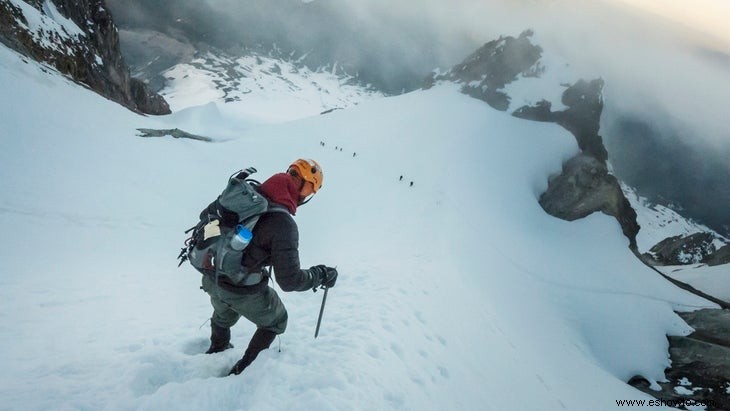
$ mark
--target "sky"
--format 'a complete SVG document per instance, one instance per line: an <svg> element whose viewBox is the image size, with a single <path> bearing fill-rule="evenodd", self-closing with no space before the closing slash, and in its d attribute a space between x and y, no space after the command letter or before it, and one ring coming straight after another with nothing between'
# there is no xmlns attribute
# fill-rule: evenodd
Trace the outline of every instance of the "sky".
<svg viewBox="0 0 730 411"><path fill-rule="evenodd" d="M630 6L651 12L679 23L691 29L705 33L710 36L716 38L718 48L730 51L730 29L727 24L730 13L730 3L723 0L705 0L697 2L689 2L681 0L666 0L659 2L648 0L618 0Z"/></svg>
<svg viewBox="0 0 730 411"><path fill-rule="evenodd" d="M0 137L4 143L0 161L0 222L12 235L0 239L0 397L9 409L177 409L254 410L372 409L615 409L617 400L652 398L624 383L638 373L656 384L668 363L666 335L686 335L691 330L675 312L714 306L673 286L635 259L615 219L598 213L571 223L548 216L536 202L550 175L579 150L572 136L558 125L519 120L445 85L396 97L372 99L332 113L287 121L251 122L246 110L228 111L218 99L162 117L139 116L0 46L0 114ZM317 158L324 170L324 187L298 214L301 263L336 265L340 273L336 287L330 291L319 338L312 339L322 293L280 293L289 311L289 329L240 376L219 378L239 357L253 330L245 320L233 327L234 350L207 356L209 303L199 287L199 274L189 267L177 268L175 256L201 208L219 193L232 171L254 165L262 178L282 170L297 157ZM215 143L169 138L137 138L138 128L180 128L217 139Z"/></svg>

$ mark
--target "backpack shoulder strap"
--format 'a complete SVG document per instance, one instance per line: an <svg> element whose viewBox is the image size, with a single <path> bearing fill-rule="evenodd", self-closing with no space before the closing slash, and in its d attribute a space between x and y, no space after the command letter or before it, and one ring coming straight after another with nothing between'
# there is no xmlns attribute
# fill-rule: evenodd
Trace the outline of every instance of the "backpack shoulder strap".
<svg viewBox="0 0 730 411"><path fill-rule="evenodd" d="M268 209L261 214L268 213L274 213L276 212L281 213L290 214L289 210L284 207L277 204L273 204L269 203Z"/></svg>

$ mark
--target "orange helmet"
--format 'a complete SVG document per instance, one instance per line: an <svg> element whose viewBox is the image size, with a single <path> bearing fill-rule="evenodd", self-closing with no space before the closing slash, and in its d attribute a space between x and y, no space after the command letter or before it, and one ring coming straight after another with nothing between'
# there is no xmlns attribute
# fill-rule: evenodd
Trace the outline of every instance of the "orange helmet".
<svg viewBox="0 0 730 411"><path fill-rule="evenodd" d="M313 187L313 192L316 193L321 188L323 181L323 173L321 168L315 160L298 159L291 164L288 169L289 172L294 171L305 181L311 183Z"/></svg>

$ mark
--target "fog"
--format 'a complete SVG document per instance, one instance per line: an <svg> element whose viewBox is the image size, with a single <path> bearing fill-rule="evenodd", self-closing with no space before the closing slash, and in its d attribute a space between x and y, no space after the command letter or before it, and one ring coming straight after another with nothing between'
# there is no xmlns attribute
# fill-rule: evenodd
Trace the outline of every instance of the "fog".
<svg viewBox="0 0 730 411"><path fill-rule="evenodd" d="M671 158L653 159L673 166L653 166L646 162L615 161L617 175L631 182L651 185L651 179L671 179L666 170L682 174L692 182L686 187L673 187L677 195L700 188L711 174L730 176L730 32L717 22L730 21L730 8L717 0L703 0L690 3L700 11L676 10L683 2L669 1L664 8L654 10L647 0L428 0L397 2L390 0L185 0L170 2L161 0L107 0L120 26L128 30L153 28L176 38L227 49L254 48L270 49L275 43L280 51L316 66L336 62L338 66L385 91L394 94L420 87L423 78L435 68L448 69L484 43L503 35L516 35L528 28L535 32L534 40L547 52L562 56L582 78L604 78L605 109L601 132L609 149L610 160L630 157L633 148L678 144L687 150L655 150L662 153L673 153ZM636 133L642 127L626 127L626 123L639 119L652 131ZM730 190L719 189L717 201L730 202ZM706 158L712 167L698 167L696 162ZM645 140L633 144L632 138ZM723 224L730 224L730 215Z"/></svg>

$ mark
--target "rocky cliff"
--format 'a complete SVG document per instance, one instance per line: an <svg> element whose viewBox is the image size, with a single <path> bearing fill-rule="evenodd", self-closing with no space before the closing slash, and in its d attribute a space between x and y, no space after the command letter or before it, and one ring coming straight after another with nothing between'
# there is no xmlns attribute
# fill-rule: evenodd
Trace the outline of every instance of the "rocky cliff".
<svg viewBox="0 0 730 411"><path fill-rule="evenodd" d="M717 238L711 232L701 232L688 235L680 235L667 238L653 246L648 252L642 255L645 261L655 266L662 265L681 265L703 263L712 266L730 263L730 245L719 246Z"/></svg>
<svg viewBox="0 0 730 411"><path fill-rule="evenodd" d="M540 197L540 204L550 214L566 220L574 220L599 211L615 217L629 241L631 249L636 251L636 235L639 230L635 212L624 195L617 179L609 173L607 165L608 153L599 134L600 119L603 108L602 90L604 83L600 78L589 81L578 79L571 85L560 85L564 88L560 103L566 108L553 111L553 103L545 99L518 108L512 112L513 116L530 120L557 123L572 133L582 152L564 164L563 173L550 179L548 190ZM547 67L542 63L543 49L531 41L532 31L525 31L517 37L504 36L487 43L474 53L445 73L433 75L425 80L425 89L440 81L450 81L461 85L462 92L486 102L496 109L506 111L513 105L513 98L506 89L508 85L527 79L538 78L543 75Z"/></svg>
<svg viewBox="0 0 730 411"><path fill-rule="evenodd" d="M537 74L536 64L541 56L542 48L531 43L530 38L533 32L527 31L522 33L519 37L503 36L496 40L488 42L444 74L435 74L426 80L426 89L437 81L447 80L462 84L462 92L476 98L486 102L495 109L503 111L507 110L510 104L510 96L503 90L506 85L516 80L520 74L528 76Z"/></svg>
<svg viewBox="0 0 730 411"><path fill-rule="evenodd" d="M142 81L132 78L121 54L117 29L103 0L4 0L0 0L0 43L32 59L46 63L72 78L76 82L136 112L148 114L170 114L169 106L163 98L149 89Z"/></svg>

